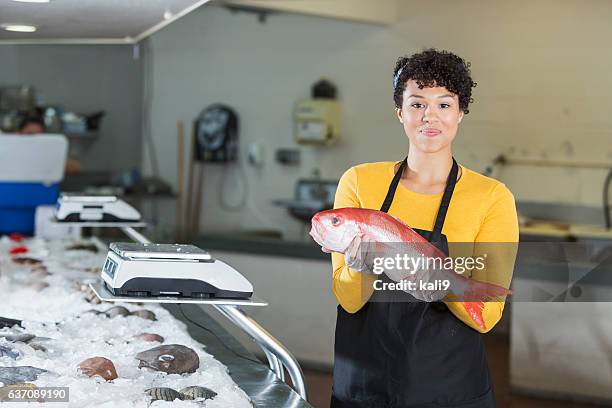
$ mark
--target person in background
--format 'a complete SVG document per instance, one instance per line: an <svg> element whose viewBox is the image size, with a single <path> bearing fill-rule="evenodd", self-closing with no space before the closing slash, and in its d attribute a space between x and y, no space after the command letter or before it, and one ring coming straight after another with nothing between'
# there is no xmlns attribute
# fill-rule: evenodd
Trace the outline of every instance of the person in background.
<svg viewBox="0 0 612 408"><path fill-rule="evenodd" d="M38 134L45 133L45 124L43 119L38 115L32 115L32 114L23 118L19 124L17 131L17 133L30 135L33 134Z"/></svg>
<svg viewBox="0 0 612 408"><path fill-rule="evenodd" d="M18 134L27 135L42 134L46 132L45 124L43 119L40 115L30 114L22 119L18 127L17 132ZM68 158L66 162L65 170L67 173L76 172L81 169L81 165L77 160Z"/></svg>

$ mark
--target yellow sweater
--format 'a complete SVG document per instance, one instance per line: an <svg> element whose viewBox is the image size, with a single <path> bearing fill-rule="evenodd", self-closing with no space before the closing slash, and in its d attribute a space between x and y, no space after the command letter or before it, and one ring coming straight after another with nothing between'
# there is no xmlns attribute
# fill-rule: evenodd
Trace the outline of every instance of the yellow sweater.
<svg viewBox="0 0 612 408"><path fill-rule="evenodd" d="M461 166L462 171L454 191L442 231L449 243L472 243L471 256L487 253L486 270L473 270L466 275L473 279L495 283L508 288L511 280L516 250L515 244L502 244L492 245L487 243L518 243L518 225L516 209L513 195L504 184ZM335 199L334 208L354 207L380 210L394 174L395 161L363 164L351 168L341 177ZM431 195L416 193L409 190L400 183L388 213L400 219L412 228L432 230L443 193ZM340 305L349 313L355 313L367 302L373 291L364 294L363 287L372 287L369 280L373 281L375 276L360 273L347 267L342 254L332 252L333 276L333 291ZM486 302L483 314L486 331L474 323L460 303L451 301L452 295L444 299L450 311L464 323L481 332L489 331L501 318L505 302ZM456 256L451 245L450 257ZM465 248L465 244L460 244L461 248Z"/></svg>

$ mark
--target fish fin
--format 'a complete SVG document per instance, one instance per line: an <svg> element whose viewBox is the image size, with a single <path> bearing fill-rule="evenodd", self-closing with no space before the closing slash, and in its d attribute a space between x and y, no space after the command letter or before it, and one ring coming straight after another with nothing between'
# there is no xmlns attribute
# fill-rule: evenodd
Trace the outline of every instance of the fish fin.
<svg viewBox="0 0 612 408"><path fill-rule="evenodd" d="M358 233L356 234L355 238L363 239L366 234L361 223L357 223L357 229Z"/></svg>

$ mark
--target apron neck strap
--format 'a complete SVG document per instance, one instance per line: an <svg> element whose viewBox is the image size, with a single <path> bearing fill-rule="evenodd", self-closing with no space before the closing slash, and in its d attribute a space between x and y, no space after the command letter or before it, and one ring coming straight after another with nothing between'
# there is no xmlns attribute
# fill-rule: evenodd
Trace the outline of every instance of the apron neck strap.
<svg viewBox="0 0 612 408"><path fill-rule="evenodd" d="M432 232L431 241L436 243L441 238L441 234L445 219L452 196L456 184L458 172L458 165L456 161L453 156L453 163L447 181L445 189L435 222L434 228Z"/></svg>
<svg viewBox="0 0 612 408"><path fill-rule="evenodd" d="M379 210L386 213L389 210L393 200L395 192L400 181L402 175L404 171L407 166L407 156L401 163L393 178L388 190L387 194L381 207Z"/></svg>

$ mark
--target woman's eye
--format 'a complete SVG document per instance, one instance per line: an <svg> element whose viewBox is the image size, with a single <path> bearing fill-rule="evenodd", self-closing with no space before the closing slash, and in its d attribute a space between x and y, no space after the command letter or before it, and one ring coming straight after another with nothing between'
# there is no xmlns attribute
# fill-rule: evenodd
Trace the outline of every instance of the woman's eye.
<svg viewBox="0 0 612 408"><path fill-rule="evenodd" d="M418 109L422 108L424 105L420 103L414 103L410 105L412 107Z"/></svg>
<svg viewBox="0 0 612 408"><path fill-rule="evenodd" d="M443 103L439 105L441 106L440 107L444 109L449 108L450 106L450 104Z"/></svg>

